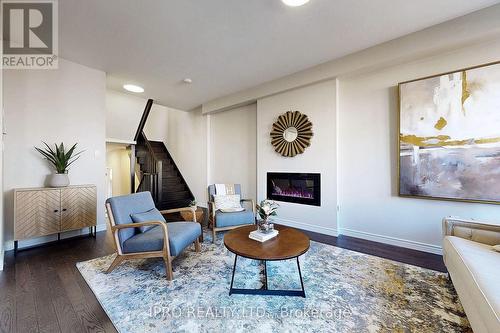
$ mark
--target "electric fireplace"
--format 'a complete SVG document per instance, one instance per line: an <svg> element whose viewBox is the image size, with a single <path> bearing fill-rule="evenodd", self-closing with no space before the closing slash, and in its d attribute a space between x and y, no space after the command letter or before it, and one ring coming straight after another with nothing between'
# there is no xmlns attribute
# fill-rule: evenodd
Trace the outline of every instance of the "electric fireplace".
<svg viewBox="0 0 500 333"><path fill-rule="evenodd" d="M320 184L320 173L279 173L269 172L267 175L267 198L272 200L295 203L318 206L321 206L321 200L320 195L321 191Z"/></svg>

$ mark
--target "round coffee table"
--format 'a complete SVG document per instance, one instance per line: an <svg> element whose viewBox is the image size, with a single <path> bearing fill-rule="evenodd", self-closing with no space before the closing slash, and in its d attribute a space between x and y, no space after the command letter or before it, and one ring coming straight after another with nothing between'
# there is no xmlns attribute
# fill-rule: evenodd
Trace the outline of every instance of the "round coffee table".
<svg viewBox="0 0 500 333"><path fill-rule="evenodd" d="M258 241L253 240L248 237L251 231L256 230L256 226L251 225L237 228L226 233L224 237L224 244L228 250L235 254L235 257L229 294L277 295L282 296L298 296L305 297L304 285L301 272L299 260L299 256L307 252L310 246L310 241L308 236L297 230L289 227L279 226L274 227L279 231L278 236L262 243ZM293 259L296 258L301 285L302 290L284 290L268 289L267 278L267 261L273 261ZM238 256L263 261L264 267L264 275L263 288L259 289L249 289L233 288L234 277L236 266Z"/></svg>

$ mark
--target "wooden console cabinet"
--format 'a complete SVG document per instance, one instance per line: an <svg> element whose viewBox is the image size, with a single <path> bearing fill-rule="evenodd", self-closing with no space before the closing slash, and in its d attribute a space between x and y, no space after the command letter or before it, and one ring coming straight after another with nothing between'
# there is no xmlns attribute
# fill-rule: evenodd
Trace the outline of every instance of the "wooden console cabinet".
<svg viewBox="0 0 500 333"><path fill-rule="evenodd" d="M55 234L59 234L66 231L75 230L89 227L92 235L92 228L95 234L96 221L96 210L97 204L96 187L93 185L78 185L61 188L26 188L14 190L14 230L15 250L17 250L17 245L19 240Z"/></svg>

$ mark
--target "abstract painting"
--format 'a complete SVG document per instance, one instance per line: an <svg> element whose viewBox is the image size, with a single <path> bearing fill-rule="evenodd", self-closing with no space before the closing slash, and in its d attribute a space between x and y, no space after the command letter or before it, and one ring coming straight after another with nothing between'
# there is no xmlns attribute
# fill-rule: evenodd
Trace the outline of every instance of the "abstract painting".
<svg viewBox="0 0 500 333"><path fill-rule="evenodd" d="M490 203L500 203L500 63L496 63L422 79L399 83L400 108L399 137L399 195L404 196Z"/></svg>

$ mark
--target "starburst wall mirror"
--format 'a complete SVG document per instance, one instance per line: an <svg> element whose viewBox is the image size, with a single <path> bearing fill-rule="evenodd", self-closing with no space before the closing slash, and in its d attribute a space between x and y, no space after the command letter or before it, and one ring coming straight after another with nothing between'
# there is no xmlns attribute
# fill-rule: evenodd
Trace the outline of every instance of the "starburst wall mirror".
<svg viewBox="0 0 500 333"><path fill-rule="evenodd" d="M310 142L313 135L312 129L312 125L307 116L298 111L288 111L278 117L277 121L273 125L272 130L270 134L271 138L271 142L276 152L286 157L293 157L304 152L306 148L310 146Z"/></svg>

